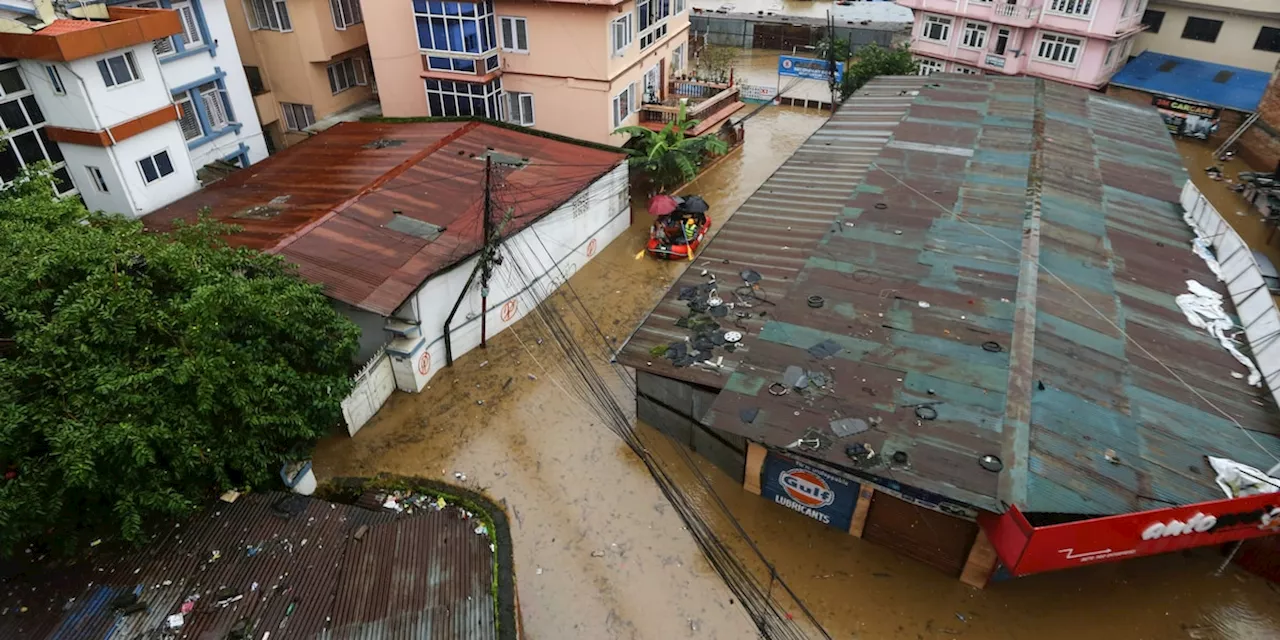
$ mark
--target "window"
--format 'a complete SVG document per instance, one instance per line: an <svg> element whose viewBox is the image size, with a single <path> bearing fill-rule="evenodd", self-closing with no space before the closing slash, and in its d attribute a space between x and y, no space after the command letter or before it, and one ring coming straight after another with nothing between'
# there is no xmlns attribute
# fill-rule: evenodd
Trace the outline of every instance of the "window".
<svg viewBox="0 0 1280 640"><path fill-rule="evenodd" d="M285 118L286 130L291 131L301 131L315 124L315 119L313 107L308 105L289 103L281 103L281 109Z"/></svg>
<svg viewBox="0 0 1280 640"><path fill-rule="evenodd" d="M72 193L75 188L65 166L64 158L58 145L45 132L45 118L15 61L0 61L0 180L7 184L17 178L24 167L43 161L52 163L56 189L61 194ZM45 75L38 76L37 80L53 82L46 69Z"/></svg>
<svg viewBox="0 0 1280 640"><path fill-rule="evenodd" d="M622 55L632 42L633 34L633 15L628 13L612 21L611 26L613 56L617 57Z"/></svg>
<svg viewBox="0 0 1280 640"><path fill-rule="evenodd" d="M1048 8L1048 11L1064 15L1080 17L1087 17L1091 15L1094 4L1094 0L1050 0Z"/></svg>
<svg viewBox="0 0 1280 640"><path fill-rule="evenodd" d="M640 35L640 49L643 50L667 34L666 20L671 16L671 0L637 0L635 13L637 21L637 29Z"/></svg>
<svg viewBox="0 0 1280 640"><path fill-rule="evenodd" d="M1254 49L1276 53L1280 53L1280 29L1263 26L1260 31L1254 45Z"/></svg>
<svg viewBox="0 0 1280 640"><path fill-rule="evenodd" d="M1082 46L1082 39L1067 36L1045 33L1041 37L1036 56L1039 59L1067 65L1075 65Z"/></svg>
<svg viewBox="0 0 1280 640"><path fill-rule="evenodd" d="M464 116L476 116L497 119L501 118L502 85L500 78L487 83L462 82L430 79L426 79L426 87L429 115L437 117Z"/></svg>
<svg viewBox="0 0 1280 640"><path fill-rule="evenodd" d="M367 84L364 62L361 58L351 57L327 66L328 79L331 91L335 95L354 86Z"/></svg>
<svg viewBox="0 0 1280 640"><path fill-rule="evenodd" d="M171 36L153 40L153 50L158 57L164 57L176 52L177 50ZM148 0L150 1L134 3L128 6L140 8L158 9L163 8L159 1L153 0ZM179 15L184 31L184 36L188 29L187 15L180 12ZM193 32L198 33L193 21L193 26L189 29ZM178 7L178 3L174 3L173 7L176 11Z"/></svg>
<svg viewBox="0 0 1280 640"><path fill-rule="evenodd" d="M108 193L109 191L103 175L100 169L94 166L85 166L86 170L94 187L101 193Z"/></svg>
<svg viewBox="0 0 1280 640"><path fill-rule="evenodd" d="M1135 0L1124 0L1122 7L1121 16L1122 17L1128 16L1131 12L1131 10L1135 4ZM1139 2L1141 1L1137 0Z"/></svg>
<svg viewBox="0 0 1280 640"><path fill-rule="evenodd" d="M1195 17L1188 17L1181 38L1211 43L1216 42L1223 23L1221 20L1214 20Z"/></svg>
<svg viewBox="0 0 1280 640"><path fill-rule="evenodd" d="M173 2L169 7L178 13L182 23L183 29L178 36L182 38L183 45L189 48L199 46L203 44L203 39L199 27L196 14L194 9L189 1L184 0L179 2Z"/></svg>
<svg viewBox="0 0 1280 640"><path fill-rule="evenodd" d="M124 54L98 60L97 65L106 87L112 87L130 83L139 79L133 52L127 52Z"/></svg>
<svg viewBox="0 0 1280 640"><path fill-rule="evenodd" d="M152 156L144 158L138 161L139 167L145 182L149 184L174 173L174 169L167 150L158 153Z"/></svg>
<svg viewBox="0 0 1280 640"><path fill-rule="evenodd" d="M1011 31L1006 28L999 28L994 42L993 53L1003 56L1006 52L1011 35Z"/></svg>
<svg viewBox="0 0 1280 640"><path fill-rule="evenodd" d="M1143 13L1141 22L1148 27L1148 32L1153 33L1159 33L1165 15L1165 11L1152 10L1148 10Z"/></svg>
<svg viewBox="0 0 1280 640"><path fill-rule="evenodd" d="M683 71L685 64L685 47L687 46L683 43L672 49L671 66L671 72L673 75Z"/></svg>
<svg viewBox="0 0 1280 640"><path fill-rule="evenodd" d="M621 92L612 99L613 123L615 128L622 126L622 123L636 110L635 103L637 102L636 87L635 83L631 83Z"/></svg>
<svg viewBox="0 0 1280 640"><path fill-rule="evenodd" d="M507 92L505 96L506 102L506 121L515 124L526 126L534 126L534 117L533 96L529 93Z"/></svg>
<svg viewBox="0 0 1280 640"><path fill-rule="evenodd" d="M54 93L58 95L65 95L66 91L58 70L56 66L52 65L45 65L45 70Z"/></svg>
<svg viewBox="0 0 1280 640"><path fill-rule="evenodd" d="M686 3L685 0L675 0L675 6L674 13L678 15L684 11L686 7Z"/></svg>
<svg viewBox="0 0 1280 640"><path fill-rule="evenodd" d="M502 40L502 49L509 52L528 53L527 23L525 18L513 17L500 17Z"/></svg>
<svg viewBox="0 0 1280 640"><path fill-rule="evenodd" d="M975 49L981 49L985 48L989 27L987 24L971 22L966 22L962 36L962 46Z"/></svg>
<svg viewBox="0 0 1280 640"><path fill-rule="evenodd" d="M1108 46L1105 57L1103 68L1110 68L1115 60L1116 54L1119 47L1119 43L1113 42Z"/></svg>
<svg viewBox="0 0 1280 640"><path fill-rule="evenodd" d="M952 22L952 18L934 15L927 15L923 23L921 38L941 42L945 42L949 41Z"/></svg>
<svg viewBox="0 0 1280 640"><path fill-rule="evenodd" d="M268 30L284 32L293 31L287 5L285 0L245 0L245 11L247 20L251 29L256 30Z"/></svg>
<svg viewBox="0 0 1280 640"><path fill-rule="evenodd" d="M363 21L362 9L360 4L360 0L330 0L330 7L334 25L337 30L345 30L347 27L362 23Z"/></svg>
<svg viewBox="0 0 1280 640"><path fill-rule="evenodd" d="M201 137L203 132L193 101L188 94L184 93L175 99L175 104L179 110L179 124L185 140L189 141Z"/></svg>
<svg viewBox="0 0 1280 640"><path fill-rule="evenodd" d="M420 50L477 55L487 55L498 47L496 34L492 0L480 2L446 2L439 0L413 0L413 5Z"/></svg>
<svg viewBox="0 0 1280 640"><path fill-rule="evenodd" d="M922 76L926 76L944 71L945 67L944 63L940 61L924 58L917 58L918 67L917 74Z"/></svg>
<svg viewBox="0 0 1280 640"><path fill-rule="evenodd" d="M210 128L214 131L218 131L232 124L234 120L231 116L227 93L221 86L214 82L210 82L199 86L196 90L202 101Z"/></svg>
<svg viewBox="0 0 1280 640"><path fill-rule="evenodd" d="M243 67L250 90L252 95L259 95L267 92L259 67L253 66L245 66Z"/></svg>
<svg viewBox="0 0 1280 640"><path fill-rule="evenodd" d="M974 68L961 65L956 65L954 71L957 73L965 75L982 75L980 70Z"/></svg>

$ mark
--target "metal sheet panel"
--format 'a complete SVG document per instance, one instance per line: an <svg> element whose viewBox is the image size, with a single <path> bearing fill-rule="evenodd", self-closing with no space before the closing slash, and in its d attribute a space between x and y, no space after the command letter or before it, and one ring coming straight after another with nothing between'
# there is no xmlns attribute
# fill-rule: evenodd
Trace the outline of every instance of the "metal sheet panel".
<svg viewBox="0 0 1280 640"><path fill-rule="evenodd" d="M1222 497L1203 456L1220 455L1265 468L1269 459L1219 407L1272 451L1280 452L1280 423L1266 395L1230 375L1241 368L1213 338L1189 325L1174 301L1190 278L1216 288L1215 278L1187 246L1192 236L1179 207L1180 186L1187 176L1156 111L1137 107L1062 85L1022 78L932 76L860 185L854 189L830 231L819 238L766 324L744 340L746 352L704 422L773 447L785 447L816 432L830 437L829 421L849 416L876 422L875 428L802 454L839 467L879 475L993 512L1015 502L1025 511L1095 515L1131 512ZM826 386L774 395L788 365L823 373ZM807 349L827 339L842 348L833 358L817 359ZM979 465L986 455L1004 456L998 473ZM824 298L820 309L802 303L811 295ZM743 410L759 412L749 425L739 417Z"/></svg>

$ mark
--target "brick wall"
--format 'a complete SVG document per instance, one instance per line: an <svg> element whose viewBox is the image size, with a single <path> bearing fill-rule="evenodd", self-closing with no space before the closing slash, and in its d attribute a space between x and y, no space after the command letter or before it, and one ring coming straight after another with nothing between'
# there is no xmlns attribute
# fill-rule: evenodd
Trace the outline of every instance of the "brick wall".
<svg viewBox="0 0 1280 640"><path fill-rule="evenodd" d="M1237 147L1241 158L1258 170L1274 170L1280 162L1280 67L1273 77L1258 107L1260 117L1256 124L1243 134Z"/></svg>

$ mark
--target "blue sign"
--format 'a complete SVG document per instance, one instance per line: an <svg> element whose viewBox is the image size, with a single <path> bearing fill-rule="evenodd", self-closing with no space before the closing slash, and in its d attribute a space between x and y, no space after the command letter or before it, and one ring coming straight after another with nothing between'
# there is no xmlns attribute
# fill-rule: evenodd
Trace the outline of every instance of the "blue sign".
<svg viewBox="0 0 1280 640"><path fill-rule="evenodd" d="M761 473L761 495L779 504L840 530L848 531L859 493L859 487L857 483L770 451L766 456Z"/></svg>
<svg viewBox="0 0 1280 640"><path fill-rule="evenodd" d="M778 65L778 75L783 76L789 76L826 81L830 79L829 67L830 63L827 60L780 55ZM842 81L844 70L844 62L836 62L836 82Z"/></svg>

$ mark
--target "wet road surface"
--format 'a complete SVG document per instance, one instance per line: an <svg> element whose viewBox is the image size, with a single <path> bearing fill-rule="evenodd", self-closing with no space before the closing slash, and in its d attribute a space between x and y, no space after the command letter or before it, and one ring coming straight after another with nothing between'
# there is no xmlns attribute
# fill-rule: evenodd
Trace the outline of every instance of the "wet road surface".
<svg viewBox="0 0 1280 640"><path fill-rule="evenodd" d="M352 439L342 434L321 442L314 460L320 478L390 472L449 480L461 472L466 486L484 491L507 507L512 521L518 589L526 637L535 640L570 638L755 638L754 626L699 550L640 462L590 411L573 400L567 389L576 381L562 369L559 354L537 316L530 316L436 376L422 394L395 394L379 414ZM1256 640L1280 638L1280 591L1233 567L1214 578L1220 557L1211 549L1025 578L976 591L919 563L824 526L748 493L715 467L693 456L734 516L834 638L953 638L1049 640L1171 638ZM647 233L645 214L637 210L637 223L569 281L605 335L619 345L687 263L634 259ZM747 143L685 190L706 196L718 220L730 214L825 119L821 112L769 107L747 122ZM665 437L641 424L638 429L672 475L683 480L708 520L765 584L768 574L697 482ZM582 343L601 360L600 369L628 413L635 408L621 381L603 364L605 348L592 329L579 326ZM550 302L568 318L572 297L564 290ZM794 602L782 602L800 618Z"/></svg>

